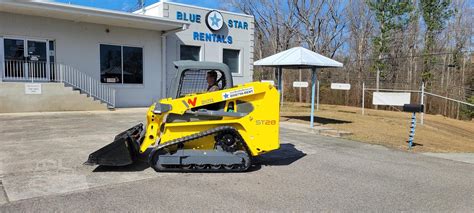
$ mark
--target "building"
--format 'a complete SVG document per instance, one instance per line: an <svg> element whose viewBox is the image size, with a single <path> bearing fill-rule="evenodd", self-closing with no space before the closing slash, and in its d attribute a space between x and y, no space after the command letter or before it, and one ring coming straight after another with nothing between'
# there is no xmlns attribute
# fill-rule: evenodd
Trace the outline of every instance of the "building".
<svg viewBox="0 0 474 213"><path fill-rule="evenodd" d="M11 107L18 111L42 111L68 110L68 107L54 106L62 103L50 99L65 98L65 102L73 100L67 96L61 97L50 97L47 90L55 81L66 87L71 87L112 107L125 107L148 106L154 101L164 97L174 74L173 60L193 60L225 62L233 72L234 83L238 84L251 81L253 72L253 30L254 22L252 16L174 3L160 2L133 13L120 12L51 2L29 2L1 1L0 6L0 72L0 113ZM48 106L34 109L34 105ZM29 105L26 110L21 109L23 105Z"/></svg>

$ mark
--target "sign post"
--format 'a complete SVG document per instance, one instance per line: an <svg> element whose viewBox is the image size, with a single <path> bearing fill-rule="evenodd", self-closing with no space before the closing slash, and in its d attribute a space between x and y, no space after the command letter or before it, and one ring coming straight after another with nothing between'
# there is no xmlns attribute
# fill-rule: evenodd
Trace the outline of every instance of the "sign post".
<svg viewBox="0 0 474 213"><path fill-rule="evenodd" d="M362 85L362 115L364 115L365 105L364 107L365 103L365 82L363 82Z"/></svg>

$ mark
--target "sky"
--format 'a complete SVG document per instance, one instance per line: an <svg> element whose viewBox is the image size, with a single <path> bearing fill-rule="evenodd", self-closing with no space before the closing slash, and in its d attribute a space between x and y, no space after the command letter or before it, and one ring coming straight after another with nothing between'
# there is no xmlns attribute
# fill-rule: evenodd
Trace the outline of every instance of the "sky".
<svg viewBox="0 0 474 213"><path fill-rule="evenodd" d="M78 5L107 9L125 11L129 11L133 10L136 6L138 0L54 0L55 2L68 3ZM214 9L219 9L219 0L211 0L213 1L205 0L172 0L172 2L182 3L185 4L199 6ZM145 0L145 5L150 5L159 1L160 0ZM169 1L171 0L166 0Z"/></svg>

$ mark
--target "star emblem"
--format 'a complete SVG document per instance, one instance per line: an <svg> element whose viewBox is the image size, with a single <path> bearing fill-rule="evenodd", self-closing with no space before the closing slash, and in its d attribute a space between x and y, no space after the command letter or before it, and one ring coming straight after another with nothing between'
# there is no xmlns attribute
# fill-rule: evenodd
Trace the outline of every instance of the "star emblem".
<svg viewBox="0 0 474 213"><path fill-rule="evenodd" d="M210 18L212 22L211 25L214 26L219 27L219 22L222 20L218 18L216 13L214 13L214 16Z"/></svg>
<svg viewBox="0 0 474 213"><path fill-rule="evenodd" d="M224 95L224 99L227 99L229 96L226 92Z"/></svg>

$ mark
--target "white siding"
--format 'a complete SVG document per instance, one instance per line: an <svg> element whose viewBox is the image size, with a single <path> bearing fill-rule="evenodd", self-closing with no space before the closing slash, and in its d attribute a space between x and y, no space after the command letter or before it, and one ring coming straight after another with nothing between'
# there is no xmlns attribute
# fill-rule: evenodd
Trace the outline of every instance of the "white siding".
<svg viewBox="0 0 474 213"><path fill-rule="evenodd" d="M201 46L201 60L205 61L222 62L222 55L223 49L235 49L241 51L240 62L241 73L233 75L234 84L240 84L252 81L253 77L253 65L254 18L247 15L241 15L224 11L220 11L224 18L224 25L222 29L215 34L232 36L233 40L232 44L199 41L193 40L193 33L196 32L210 33L211 32L206 25L205 20L206 15L210 10L208 9L172 3L157 3L158 7L154 7L153 10L147 10L145 14L149 15L169 18L171 20L177 20L176 15L177 11L184 12L188 14L197 14L201 15L201 23L190 23L189 29L167 36L167 71L168 83L174 75L174 69L173 61L179 60L180 53L179 48L181 44L197 46ZM227 23L228 19L244 21L249 24L248 29L227 28ZM159 8L164 11L162 12L154 9Z"/></svg>
<svg viewBox="0 0 474 213"><path fill-rule="evenodd" d="M161 98L160 82L162 81L160 73L161 71L161 32L118 27L112 27L101 25L85 23L80 23L55 19L21 15L12 14L0 12L0 37L5 36L31 38L38 38L52 40L56 41L56 61L76 68L82 72L100 80L100 59L99 44L106 44L129 45L143 48L143 71L144 75L143 84L139 85L123 84L106 84L116 89L116 107L145 106L151 105L152 101ZM110 32L106 33L107 28ZM3 47L1 51L3 55Z"/></svg>

